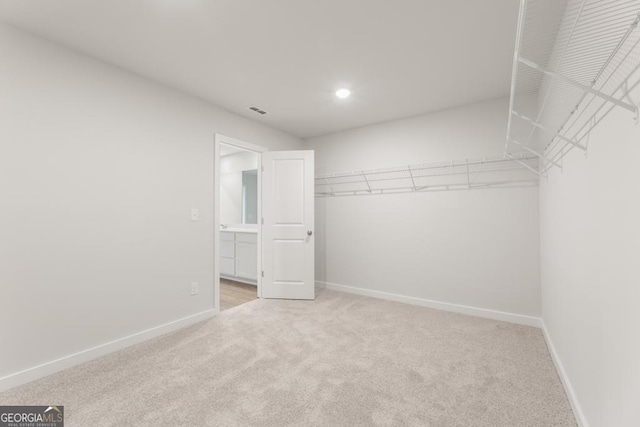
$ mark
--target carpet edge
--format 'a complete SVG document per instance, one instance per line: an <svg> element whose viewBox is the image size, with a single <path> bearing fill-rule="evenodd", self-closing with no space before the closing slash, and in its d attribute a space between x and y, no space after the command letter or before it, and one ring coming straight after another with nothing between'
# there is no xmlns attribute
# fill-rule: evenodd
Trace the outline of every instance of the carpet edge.
<svg viewBox="0 0 640 427"><path fill-rule="evenodd" d="M539 328L542 328L542 319L537 317L474 307L420 298L407 296L357 287L344 285L321 281L315 281L317 287L380 299L398 302L430 308L496 320Z"/></svg>
<svg viewBox="0 0 640 427"><path fill-rule="evenodd" d="M60 358L31 367L0 378L0 392L8 390L15 387L53 374L72 367L98 358L122 349L197 323L213 317L218 313L216 309L210 309L169 322L138 332L64 356Z"/></svg>
<svg viewBox="0 0 640 427"><path fill-rule="evenodd" d="M561 382L577 423L579 427L590 427L587 421L571 382L564 368L564 366L557 352L545 323L542 319L542 333L554 366Z"/></svg>

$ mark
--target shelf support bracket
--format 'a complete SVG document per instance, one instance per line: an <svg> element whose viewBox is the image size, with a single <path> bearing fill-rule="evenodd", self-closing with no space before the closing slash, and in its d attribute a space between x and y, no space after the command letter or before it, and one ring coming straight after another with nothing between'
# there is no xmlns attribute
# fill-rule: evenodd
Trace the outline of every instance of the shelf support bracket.
<svg viewBox="0 0 640 427"><path fill-rule="evenodd" d="M540 177L543 175L537 170L531 167L516 157L511 154L507 152L505 152L506 155L513 160L517 162L521 165L534 173Z"/></svg>
<svg viewBox="0 0 640 427"><path fill-rule="evenodd" d="M520 146L527 151L537 156L545 161L554 165L561 169L563 169L561 165L555 161L549 158L543 154L537 151L530 148L524 144L512 138L508 139L514 143Z"/></svg>
<svg viewBox="0 0 640 427"><path fill-rule="evenodd" d="M332 185L331 184L328 178L329 177L326 177L324 178L326 182L329 187L330 191L330 194L335 194L335 192Z"/></svg>
<svg viewBox="0 0 640 427"><path fill-rule="evenodd" d="M364 170L361 174L362 177L366 184L368 188L368 192L371 193L372 191L370 184L364 172Z"/></svg>
<svg viewBox="0 0 640 427"><path fill-rule="evenodd" d="M587 151L587 147L583 145L579 144L579 142L564 136L537 122L526 116L525 116L514 110L510 112L517 117L545 131L555 135L554 138L559 138L584 151Z"/></svg>
<svg viewBox="0 0 640 427"><path fill-rule="evenodd" d="M465 159L466 170L467 182L467 188L470 189L470 179L469 166L468 159Z"/></svg>
<svg viewBox="0 0 640 427"><path fill-rule="evenodd" d="M547 69L521 56L519 58L519 62L550 76L563 81L593 95L601 98L614 104L626 109L632 113L636 113L637 109L636 105L629 104L606 94L593 88L593 87L582 84L570 78L563 75Z"/></svg>
<svg viewBox="0 0 640 427"><path fill-rule="evenodd" d="M416 191L416 186L413 174L412 173L411 167L410 164L407 168L410 176L413 188L413 191Z"/></svg>

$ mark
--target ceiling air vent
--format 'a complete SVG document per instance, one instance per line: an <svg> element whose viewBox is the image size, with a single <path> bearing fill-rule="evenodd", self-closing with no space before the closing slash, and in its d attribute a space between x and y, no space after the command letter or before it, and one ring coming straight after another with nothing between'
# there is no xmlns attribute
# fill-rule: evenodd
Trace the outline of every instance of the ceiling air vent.
<svg viewBox="0 0 640 427"><path fill-rule="evenodd" d="M255 106L250 106L249 109L253 111L262 115L268 114L267 113L267 112Z"/></svg>

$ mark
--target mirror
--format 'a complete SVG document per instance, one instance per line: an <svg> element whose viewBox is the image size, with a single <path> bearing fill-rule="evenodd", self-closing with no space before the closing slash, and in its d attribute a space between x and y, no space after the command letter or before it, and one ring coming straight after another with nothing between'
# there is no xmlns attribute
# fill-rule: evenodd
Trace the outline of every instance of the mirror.
<svg viewBox="0 0 640 427"><path fill-rule="evenodd" d="M257 178L257 169L242 171L242 224L257 224L257 201L258 197Z"/></svg>
<svg viewBox="0 0 640 427"><path fill-rule="evenodd" d="M220 164L220 223L226 225L257 224L258 191L257 184L257 154L249 151L235 149L229 150L227 154L221 157Z"/></svg>

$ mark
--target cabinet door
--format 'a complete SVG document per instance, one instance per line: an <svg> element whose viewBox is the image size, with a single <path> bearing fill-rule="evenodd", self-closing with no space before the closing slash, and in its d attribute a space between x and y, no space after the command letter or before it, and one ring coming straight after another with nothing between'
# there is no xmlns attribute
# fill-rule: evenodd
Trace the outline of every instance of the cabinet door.
<svg viewBox="0 0 640 427"><path fill-rule="evenodd" d="M220 273L221 275L230 276L235 276L235 263L233 258L220 258Z"/></svg>
<svg viewBox="0 0 640 427"><path fill-rule="evenodd" d="M249 279L257 279L257 244L249 242L236 242L236 276Z"/></svg>
<svg viewBox="0 0 640 427"><path fill-rule="evenodd" d="M236 238L234 239L238 242L258 243L257 242L257 234L255 233L236 233Z"/></svg>
<svg viewBox="0 0 640 427"><path fill-rule="evenodd" d="M223 241L234 241L235 239L235 233L233 232L225 231L221 231L220 234L220 240Z"/></svg>
<svg viewBox="0 0 640 427"><path fill-rule="evenodd" d="M234 241L222 240L220 242L220 257L223 258L231 258L231 259L235 258L235 245Z"/></svg>

